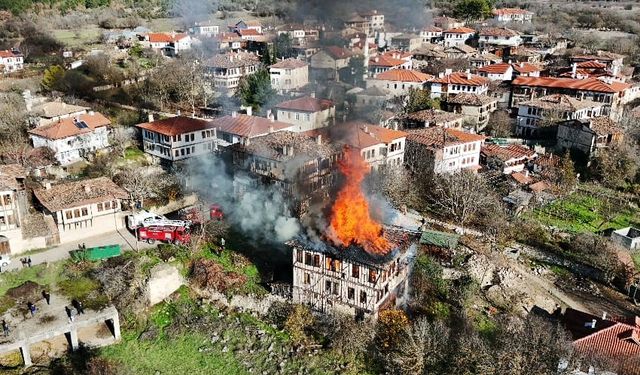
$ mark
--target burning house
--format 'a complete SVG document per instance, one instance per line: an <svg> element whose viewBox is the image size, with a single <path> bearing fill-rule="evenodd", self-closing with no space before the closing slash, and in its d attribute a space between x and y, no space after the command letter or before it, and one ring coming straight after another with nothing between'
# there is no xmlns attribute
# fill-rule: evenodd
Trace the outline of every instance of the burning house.
<svg viewBox="0 0 640 375"><path fill-rule="evenodd" d="M332 204L326 226L319 232L287 242L293 248L293 302L309 305L313 309L320 312L339 311L361 317L369 316L375 318L380 310L389 307L394 307L401 304L406 293L409 273L415 253L416 232L383 226L372 217L368 201L362 190L361 185L370 168L357 151L347 150L338 164L339 170L345 179Z"/></svg>

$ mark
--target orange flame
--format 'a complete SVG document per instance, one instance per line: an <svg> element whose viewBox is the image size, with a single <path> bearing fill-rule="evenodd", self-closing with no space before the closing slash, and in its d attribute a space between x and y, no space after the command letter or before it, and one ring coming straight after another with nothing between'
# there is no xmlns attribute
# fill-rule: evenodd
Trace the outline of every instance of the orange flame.
<svg viewBox="0 0 640 375"><path fill-rule="evenodd" d="M338 164L340 170L346 179L345 184L339 192L332 208L329 236L336 245L347 246L354 244L361 246L368 252L373 254L384 255L390 250L391 244L383 235L382 225L372 219L369 210L369 204L361 188L362 182L371 169L357 151L347 149L344 157Z"/></svg>

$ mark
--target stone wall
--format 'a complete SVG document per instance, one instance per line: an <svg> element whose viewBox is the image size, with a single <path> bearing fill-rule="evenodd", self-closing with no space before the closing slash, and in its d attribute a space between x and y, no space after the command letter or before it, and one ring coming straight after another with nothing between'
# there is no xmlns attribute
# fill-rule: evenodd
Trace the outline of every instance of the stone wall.
<svg viewBox="0 0 640 375"><path fill-rule="evenodd" d="M168 264L162 263L151 269L151 274L147 284L147 299L150 306L152 306L162 301L181 287L185 282L177 267Z"/></svg>

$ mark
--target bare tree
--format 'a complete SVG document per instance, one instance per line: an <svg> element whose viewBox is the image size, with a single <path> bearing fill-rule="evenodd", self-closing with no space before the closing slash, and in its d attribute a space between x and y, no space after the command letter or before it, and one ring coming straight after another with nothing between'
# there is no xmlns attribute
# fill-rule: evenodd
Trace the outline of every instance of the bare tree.
<svg viewBox="0 0 640 375"><path fill-rule="evenodd" d="M125 128L121 127L116 127L111 130L110 135L110 141L112 149L116 152L122 157L125 158L125 152L130 143L132 138Z"/></svg>
<svg viewBox="0 0 640 375"><path fill-rule="evenodd" d="M489 122L487 128L487 133L494 137L507 137L511 136L512 132L512 126L513 122L506 111L499 110L492 113L489 118Z"/></svg>
<svg viewBox="0 0 640 375"><path fill-rule="evenodd" d="M151 197L158 182L158 179L141 172L139 167L131 166L127 166L115 176L115 181L124 189L129 193L131 201L137 202L142 206L145 198Z"/></svg>

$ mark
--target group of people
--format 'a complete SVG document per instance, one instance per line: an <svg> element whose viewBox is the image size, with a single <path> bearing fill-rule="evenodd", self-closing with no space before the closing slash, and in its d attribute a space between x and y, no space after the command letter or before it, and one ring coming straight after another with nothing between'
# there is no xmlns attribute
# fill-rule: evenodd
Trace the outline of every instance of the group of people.
<svg viewBox="0 0 640 375"><path fill-rule="evenodd" d="M29 257L25 257L20 259L22 266L24 267L26 266L31 267L32 263L30 256Z"/></svg>

